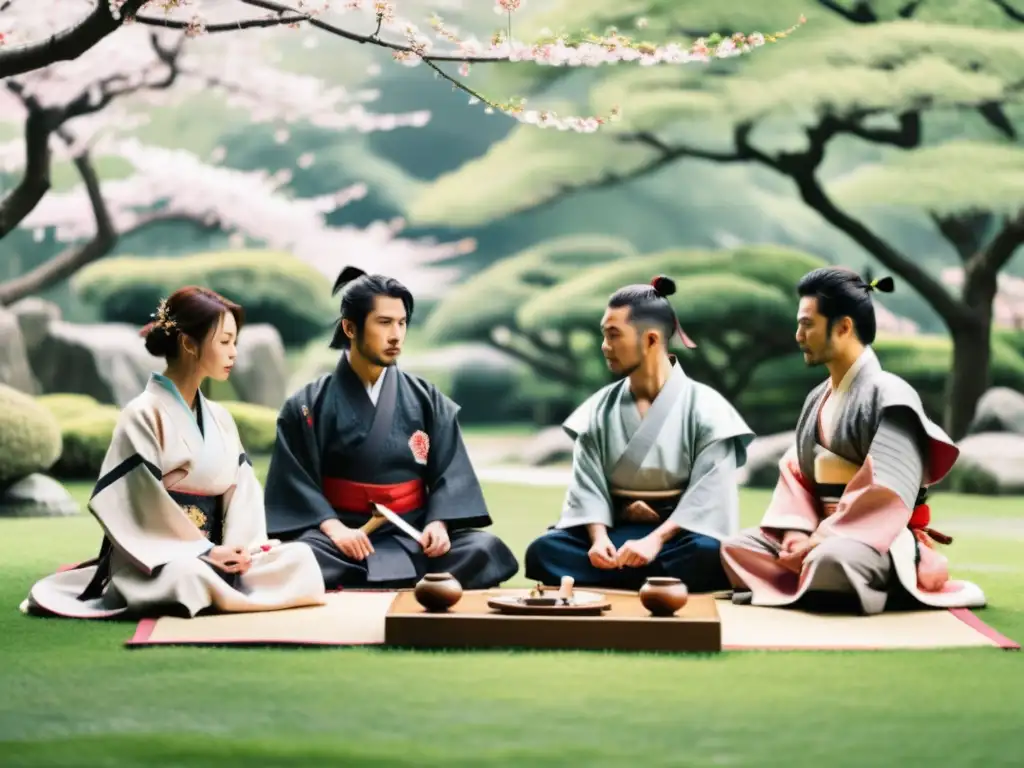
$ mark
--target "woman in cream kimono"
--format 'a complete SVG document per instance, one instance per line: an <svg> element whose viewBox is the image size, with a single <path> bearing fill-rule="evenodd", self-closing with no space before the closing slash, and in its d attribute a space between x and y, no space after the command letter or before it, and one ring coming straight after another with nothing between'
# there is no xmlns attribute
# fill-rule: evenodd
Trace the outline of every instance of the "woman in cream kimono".
<svg viewBox="0 0 1024 768"><path fill-rule="evenodd" d="M191 617L204 610L231 612L263 611L324 603L324 584L313 553L305 544L281 544L267 540L262 490L244 450L235 423L225 408L206 399L198 390L205 377L226 381L235 360L235 343L242 320L241 308L207 289L188 286L161 303L154 321L143 330L148 351L169 361L164 375L153 374L144 392L124 407L88 506L106 534L98 558L36 582L22 606L22 611L76 618L106 618L124 614L183 613Z"/></svg>

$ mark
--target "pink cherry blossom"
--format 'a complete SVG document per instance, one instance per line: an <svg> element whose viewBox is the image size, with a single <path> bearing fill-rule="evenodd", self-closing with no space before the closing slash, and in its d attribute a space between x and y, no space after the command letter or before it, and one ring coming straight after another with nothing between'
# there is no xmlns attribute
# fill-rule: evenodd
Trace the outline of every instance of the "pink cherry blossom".
<svg viewBox="0 0 1024 768"><path fill-rule="evenodd" d="M380 92L372 88L344 88L282 69L267 56L259 35L206 35L194 37L132 23L77 57L0 82L0 122L15 125L18 138L0 145L0 173L25 174L26 147L20 135L28 114L27 102L63 112L72 104L83 104L83 114L65 120L49 142L54 163L89 156L122 158L133 170L127 179L103 179L98 186L104 213L114 231L124 235L160 221L184 221L224 231L238 248L247 244L287 250L333 278L344 261L357 255L369 269L387 268L410 275L408 280L429 293L454 277L453 270L435 263L473 251L475 241L440 242L405 238L402 220L383 221L360 227L328 225L325 217L370 194L366 183L356 183L318 197L297 198L286 188L295 173L316 163L310 151L298 156L294 166L247 172L223 166L230 159L224 146L216 146L201 159L191 153L149 145L130 135L147 124L154 106L180 106L198 90L221 92L225 104L246 110L252 121L270 124L275 141L288 143L293 126L301 122L335 130L374 131L423 127L431 119L428 111L388 114L370 111ZM37 241L56 240L73 249L96 237L99 213L84 184L65 192L48 191L17 224Z"/></svg>
<svg viewBox="0 0 1024 768"><path fill-rule="evenodd" d="M426 64L438 72L443 63L458 62L457 73L442 72L443 78L491 109L515 117L520 113L508 107L517 99L501 102L476 92L459 79L468 77L470 64L492 62L528 62L548 66L598 66L628 61L643 66L702 63L749 53L767 43L782 40L807 21L803 16L790 28L767 36L759 32L699 40L689 45L673 42L657 45L615 33L604 36L586 34L581 41L565 37L531 42L518 41L512 37L512 19L525 5L524 0L493 0L495 12L508 18L503 28L483 36L487 43L448 27L435 12L427 20L436 38L447 46L443 50L413 22L399 15L400 0L291 0L285 3L262 0L148 0L131 25L171 26L189 37L201 37L212 32L244 35L248 26L281 25L288 28L315 29L346 41L389 48L394 62L411 67ZM17 34L19 43L38 41L54 33L55 20L68 21L48 7L57 0L16 0L16 13L0 20L0 33L5 40ZM126 0L106 0L113 18L119 19ZM574 129L591 130L593 117L568 121ZM565 123L540 120L530 123L542 127L562 127ZM64 5L92 6L92 0L62 0ZM634 22L639 30L647 26L646 18ZM359 123L363 116L355 114L351 121ZM128 23L114 35L123 35ZM305 45L313 45L313 38L306 38ZM609 122L598 118L599 126Z"/></svg>
<svg viewBox="0 0 1024 768"><path fill-rule="evenodd" d="M342 266L355 258L376 271L401 273L410 286L427 295L441 290L458 275L454 269L438 267L436 262L474 251L476 243L470 239L446 243L398 237L405 227L401 220L375 222L365 228L327 225L325 217L368 195L368 187L361 182L318 197L296 198L281 191L292 171L243 171L206 164L190 152L146 145L136 139L104 139L96 144L93 151L127 160L136 171L127 179L105 180L101 189L115 230L128 233L158 210L162 219L179 219L222 230L234 236L234 243L246 242L290 252L333 279ZM58 241L72 243L90 238L95 227L91 206L83 188L61 192L51 191L22 223L22 228L40 233L51 230ZM18 156L8 147L0 144L0 169Z"/></svg>

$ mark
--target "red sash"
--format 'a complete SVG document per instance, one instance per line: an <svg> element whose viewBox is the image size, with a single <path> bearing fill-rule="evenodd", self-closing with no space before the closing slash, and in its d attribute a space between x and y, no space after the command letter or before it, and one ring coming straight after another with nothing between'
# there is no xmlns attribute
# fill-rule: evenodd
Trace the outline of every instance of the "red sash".
<svg viewBox="0 0 1024 768"><path fill-rule="evenodd" d="M407 514L425 506L427 502L426 488L422 480L416 479L401 483L386 485L365 484L339 478L325 477L322 484L323 494L334 509L346 512L372 514L372 504L376 503L387 507L397 514Z"/></svg>

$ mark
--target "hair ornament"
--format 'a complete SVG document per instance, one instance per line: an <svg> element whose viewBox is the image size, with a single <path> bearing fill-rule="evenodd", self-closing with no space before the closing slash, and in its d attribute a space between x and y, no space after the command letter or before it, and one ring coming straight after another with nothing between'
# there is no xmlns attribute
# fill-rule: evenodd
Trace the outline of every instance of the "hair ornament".
<svg viewBox="0 0 1024 768"><path fill-rule="evenodd" d="M159 303L156 312L150 316L154 321L154 326L169 332L172 329L176 327L176 323L170 316L168 308L167 298L162 298Z"/></svg>
<svg viewBox="0 0 1024 768"><path fill-rule="evenodd" d="M877 278L868 283L867 288L868 291L879 291L885 293L892 293L894 290L894 280L890 277L884 277L882 278Z"/></svg>

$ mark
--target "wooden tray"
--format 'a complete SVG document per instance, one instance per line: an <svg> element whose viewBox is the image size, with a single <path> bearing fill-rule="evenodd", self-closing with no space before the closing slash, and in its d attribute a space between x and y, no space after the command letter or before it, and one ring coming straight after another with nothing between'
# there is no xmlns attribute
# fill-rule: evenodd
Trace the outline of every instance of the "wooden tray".
<svg viewBox="0 0 1024 768"><path fill-rule="evenodd" d="M512 594L495 596L488 599L487 603L489 607L502 613L514 615L569 615L573 616L590 615L599 615L604 611L611 608L611 604L605 596L601 593L584 590L574 590L573 595L574 600L579 601L567 605L559 603L550 605L538 604L525 604L518 601L522 595Z"/></svg>
<svg viewBox="0 0 1024 768"><path fill-rule="evenodd" d="M652 617L642 605L636 593L604 593L611 607L597 615L507 615L489 607L488 601L501 596L520 597L529 590L467 591L458 604L445 613L428 613L417 603L411 591L397 594L385 619L385 645L414 648L504 648L696 652L719 652L722 646L721 622L715 601L710 595L692 595L687 605L671 618Z"/></svg>

